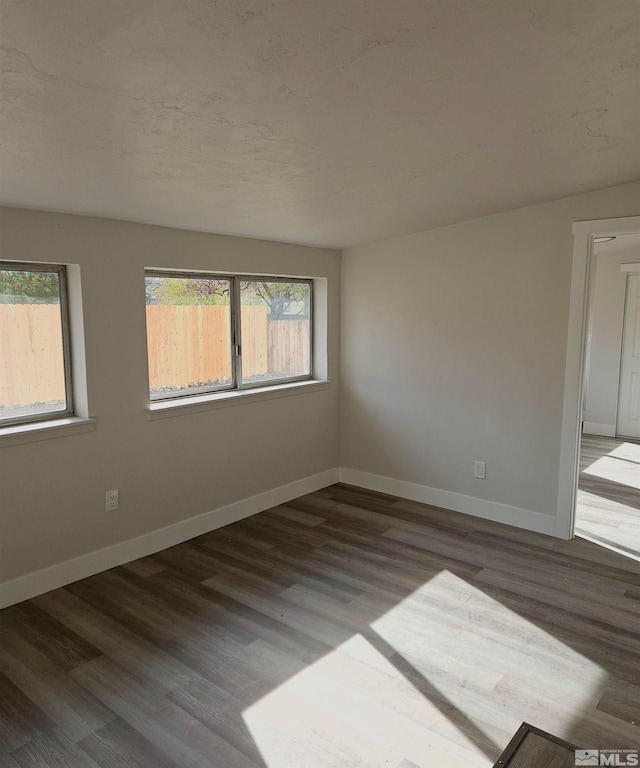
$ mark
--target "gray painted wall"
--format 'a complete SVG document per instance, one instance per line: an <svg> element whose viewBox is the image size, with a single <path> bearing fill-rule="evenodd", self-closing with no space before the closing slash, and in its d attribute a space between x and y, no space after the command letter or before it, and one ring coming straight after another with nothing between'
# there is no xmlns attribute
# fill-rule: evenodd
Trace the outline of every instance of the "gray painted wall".
<svg viewBox="0 0 640 768"><path fill-rule="evenodd" d="M640 198L640 184L630 184L351 249L341 255L334 251L99 219L16 209L0 209L2 258L79 264L82 283L89 415L99 419L95 432L0 448L1 582L131 538L315 474L341 466L552 515L556 508L572 246L572 221L637 214ZM305 394L149 422L142 278L144 266L316 276L328 279L328 376L336 380L341 346L341 386ZM120 510L104 513L104 491L119 488ZM473 460L487 461L487 480L473 479Z"/></svg>
<svg viewBox="0 0 640 768"><path fill-rule="evenodd" d="M343 253L341 332L341 466L555 516L558 500L559 458L572 257L572 225L573 221L635 215L640 208L640 184L634 183L350 249ZM486 480L473 479L474 459L487 462Z"/></svg>
<svg viewBox="0 0 640 768"><path fill-rule="evenodd" d="M328 317L329 379L338 377L340 252L85 217L6 208L1 210L2 258L79 264L82 287L89 415L98 419L96 432L0 448L1 582L145 533L337 466L338 452L338 385L316 392L153 421L147 421L148 394L143 269L149 266L323 277L328 279ZM118 487L121 505L117 513L104 513L105 490Z"/></svg>

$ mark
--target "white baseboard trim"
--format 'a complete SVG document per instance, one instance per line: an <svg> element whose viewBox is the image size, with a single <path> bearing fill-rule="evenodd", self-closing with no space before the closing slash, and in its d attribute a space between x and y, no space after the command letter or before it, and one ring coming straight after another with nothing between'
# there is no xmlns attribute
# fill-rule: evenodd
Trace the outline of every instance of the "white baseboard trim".
<svg viewBox="0 0 640 768"><path fill-rule="evenodd" d="M546 514L462 494L348 468L341 467L340 472L340 482L426 504L478 517L532 531L561 538L566 538L555 515Z"/></svg>
<svg viewBox="0 0 640 768"><path fill-rule="evenodd" d="M0 608L6 607L136 559L150 555L195 537L253 515L338 482L341 482L458 512L561 538L567 538L555 516L427 486L343 467L331 469L179 522L134 538L78 557L0 584Z"/></svg>
<svg viewBox="0 0 640 768"><path fill-rule="evenodd" d="M583 422L583 427L582 429L583 433L600 436L612 437L616 437L616 425L587 422Z"/></svg>
<svg viewBox="0 0 640 768"><path fill-rule="evenodd" d="M334 468L176 523L140 536L78 557L0 584L0 608L6 607L136 559L147 556L190 539L338 482L340 469Z"/></svg>

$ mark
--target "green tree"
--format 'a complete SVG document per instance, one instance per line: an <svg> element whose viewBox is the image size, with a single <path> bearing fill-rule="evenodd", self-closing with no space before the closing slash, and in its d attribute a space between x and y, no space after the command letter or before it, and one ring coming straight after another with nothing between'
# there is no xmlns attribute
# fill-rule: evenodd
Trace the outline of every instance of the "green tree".
<svg viewBox="0 0 640 768"><path fill-rule="evenodd" d="M44 300L48 299L59 300L59 279L57 273L51 272L36 272L20 270L0 270L0 295L21 296L32 299Z"/></svg>
<svg viewBox="0 0 640 768"><path fill-rule="evenodd" d="M152 278L146 278L146 289L147 303L154 303L164 305L176 305L180 306L189 305L229 305L229 285L228 281L205 278Z"/></svg>
<svg viewBox="0 0 640 768"><path fill-rule="evenodd" d="M243 281L242 285L243 295L243 303L265 303L269 308L269 315L271 320L278 320L295 306L297 310L296 314L308 314L309 285L302 283L294 283L254 281ZM247 300L246 290L254 294L256 301Z"/></svg>
<svg viewBox="0 0 640 768"><path fill-rule="evenodd" d="M180 306L189 305L230 305L230 284L228 280L211 278L179 278L150 276L145 279L146 304L154 304ZM287 313L306 316L309 310L309 287L306 283L251 280L241 280L241 304L254 306L266 304L269 310L270 320L277 320Z"/></svg>

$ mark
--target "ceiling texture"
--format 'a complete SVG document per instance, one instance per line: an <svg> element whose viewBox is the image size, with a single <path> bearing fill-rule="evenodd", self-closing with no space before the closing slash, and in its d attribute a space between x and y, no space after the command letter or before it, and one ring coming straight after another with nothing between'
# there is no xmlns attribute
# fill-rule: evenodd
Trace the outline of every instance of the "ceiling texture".
<svg viewBox="0 0 640 768"><path fill-rule="evenodd" d="M2 57L0 203L78 213L222 233L336 247L372 241L634 180L640 177L640 2L631 0L0 0Z"/></svg>

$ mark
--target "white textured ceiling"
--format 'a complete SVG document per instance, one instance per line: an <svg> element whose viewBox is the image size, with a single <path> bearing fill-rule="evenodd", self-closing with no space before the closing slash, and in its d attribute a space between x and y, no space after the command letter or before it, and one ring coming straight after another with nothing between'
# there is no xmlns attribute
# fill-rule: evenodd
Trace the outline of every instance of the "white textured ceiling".
<svg viewBox="0 0 640 768"><path fill-rule="evenodd" d="M89 214L232 234L338 247L384 238L640 178L640 105L638 81L640 3L630 0L1 0L0 36L3 48L1 203Z"/></svg>

